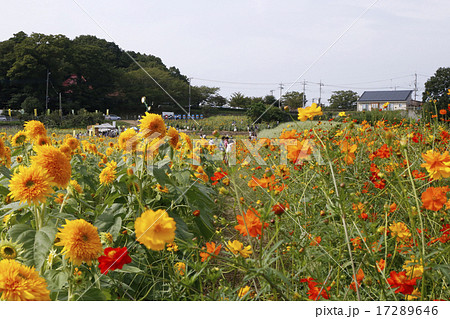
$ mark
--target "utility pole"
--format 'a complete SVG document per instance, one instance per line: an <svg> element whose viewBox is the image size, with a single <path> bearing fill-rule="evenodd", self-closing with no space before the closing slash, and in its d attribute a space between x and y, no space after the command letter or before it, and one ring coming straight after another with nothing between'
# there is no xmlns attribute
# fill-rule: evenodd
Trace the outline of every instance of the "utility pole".
<svg viewBox="0 0 450 319"><path fill-rule="evenodd" d="M59 92L59 110L61 122L62 122L62 109L61 96L61 92Z"/></svg>
<svg viewBox="0 0 450 319"><path fill-rule="evenodd" d="M281 102L282 94L283 86L281 82L280 84L280 88L279 86L280 90L280 95L278 103L279 108L281 109Z"/></svg>
<svg viewBox="0 0 450 319"><path fill-rule="evenodd" d="M188 116L190 119L191 113L191 79L193 78L190 78L188 79L189 83L189 109Z"/></svg>
<svg viewBox="0 0 450 319"><path fill-rule="evenodd" d="M319 88L319 96L318 105L321 106L321 98L322 86L324 85L321 81L320 79Z"/></svg>
<svg viewBox="0 0 450 319"><path fill-rule="evenodd" d="M305 103L306 101L305 94L306 80L304 80L303 83L303 89L302 104L302 108L304 108L306 103Z"/></svg>
<svg viewBox="0 0 450 319"><path fill-rule="evenodd" d="M48 69L47 70L46 88L46 96L45 107L45 111L47 114L48 104L48 93L49 81L49 77L50 73Z"/></svg>
<svg viewBox="0 0 450 319"><path fill-rule="evenodd" d="M417 73L415 73L414 89L414 99L416 102L417 98L417 89L418 91L417 84Z"/></svg>

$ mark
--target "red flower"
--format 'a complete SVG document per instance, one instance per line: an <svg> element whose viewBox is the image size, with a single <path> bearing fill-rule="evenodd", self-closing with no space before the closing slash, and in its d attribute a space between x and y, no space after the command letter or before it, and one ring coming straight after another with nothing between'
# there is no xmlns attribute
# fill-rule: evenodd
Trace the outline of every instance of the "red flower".
<svg viewBox="0 0 450 319"><path fill-rule="evenodd" d="M441 230L439 231L443 232L443 234L439 239L440 242L443 243L447 243L445 242L450 241L450 224L445 224Z"/></svg>
<svg viewBox="0 0 450 319"><path fill-rule="evenodd" d="M228 175L225 171L224 173L222 170L220 172L216 172L215 171L214 176L211 177L211 180L215 182L213 183L212 184L212 185L216 185L219 181L220 180L224 177Z"/></svg>
<svg viewBox="0 0 450 319"><path fill-rule="evenodd" d="M122 269L123 265L133 262L128 254L127 247L119 248L113 248L109 247L104 250L104 255L98 258L99 264L100 269L102 274L106 275L109 270Z"/></svg>
<svg viewBox="0 0 450 319"><path fill-rule="evenodd" d="M289 204L284 205L280 203L276 203L272 208L272 212L273 210L274 214L279 216L283 214L288 208L289 210Z"/></svg>
<svg viewBox="0 0 450 319"><path fill-rule="evenodd" d="M391 288L399 288L394 292L397 293L403 293L404 295L408 295L412 293L416 284L416 281L422 277L417 277L410 279L406 276L406 271L401 272L397 273L395 271L391 271L390 274L390 278L387 278L388 283L390 284Z"/></svg>
<svg viewBox="0 0 450 319"><path fill-rule="evenodd" d="M307 282L309 290L307 293L308 294L308 298L312 300L319 300L321 296L325 299L329 299L329 296L326 291L330 291L331 287L318 287L318 285L322 285L322 284L315 282L313 278L309 277L305 279L301 279L300 282Z"/></svg>

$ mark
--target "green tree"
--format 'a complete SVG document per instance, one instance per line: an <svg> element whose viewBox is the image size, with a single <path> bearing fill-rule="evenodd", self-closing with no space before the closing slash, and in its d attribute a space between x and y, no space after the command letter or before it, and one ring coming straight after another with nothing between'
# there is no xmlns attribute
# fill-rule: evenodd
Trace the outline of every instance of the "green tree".
<svg viewBox="0 0 450 319"><path fill-rule="evenodd" d="M448 95L450 87L450 68L441 67L437 70L433 76L429 78L425 84L425 90L423 94L423 102L432 101L436 100L436 105L438 110L447 108L447 107L450 102L450 95Z"/></svg>
<svg viewBox="0 0 450 319"><path fill-rule="evenodd" d="M240 92L236 92L232 94L229 100L229 103L231 107L249 108L247 107L249 107L252 101L251 98L245 96L241 93Z"/></svg>
<svg viewBox="0 0 450 319"><path fill-rule="evenodd" d="M338 91L334 91L328 101L330 103L329 107L333 109L354 110L356 109L356 103L359 97L357 93L351 90L342 90Z"/></svg>
<svg viewBox="0 0 450 319"><path fill-rule="evenodd" d="M247 109L246 114L253 122L261 123L263 121L267 122L284 121L286 114L277 107L276 106L264 104L263 102L252 103Z"/></svg>
<svg viewBox="0 0 450 319"><path fill-rule="evenodd" d="M296 91L292 91L284 94L282 98L282 107L284 106L288 106L290 111L295 111L303 106L306 106L306 101L307 103L306 97L305 99L304 94Z"/></svg>
<svg viewBox="0 0 450 319"><path fill-rule="evenodd" d="M270 95L266 95L263 99L263 103L269 105L274 105L277 101L278 100L274 97L276 96Z"/></svg>

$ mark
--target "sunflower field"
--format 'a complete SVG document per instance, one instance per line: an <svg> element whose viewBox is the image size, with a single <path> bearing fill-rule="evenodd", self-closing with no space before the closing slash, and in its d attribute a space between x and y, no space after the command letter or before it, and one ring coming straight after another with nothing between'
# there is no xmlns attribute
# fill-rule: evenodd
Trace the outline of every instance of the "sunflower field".
<svg viewBox="0 0 450 319"><path fill-rule="evenodd" d="M311 122L313 118L322 114L321 108L314 104L299 111L298 121L275 136L254 141L243 139L231 144L230 151L224 151L217 137L214 144L167 127L161 116L148 113L142 118L138 132L129 128L117 138L80 137L49 132L41 122L32 120L25 123L23 130L10 134L0 133L0 298L6 300L291 300L427 300L449 300L450 268L450 201L448 196L450 175L449 128L442 113L428 123L404 120L390 125L382 120L372 125L366 122L359 123L343 113L339 122ZM304 121L311 123L309 130L301 128Z"/></svg>

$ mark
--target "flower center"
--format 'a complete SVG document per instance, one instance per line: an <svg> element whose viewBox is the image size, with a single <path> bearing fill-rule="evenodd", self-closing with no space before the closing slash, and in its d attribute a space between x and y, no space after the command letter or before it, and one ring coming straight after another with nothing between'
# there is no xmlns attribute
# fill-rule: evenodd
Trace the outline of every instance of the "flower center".
<svg viewBox="0 0 450 319"><path fill-rule="evenodd" d="M82 239L85 243L86 242L89 240L89 237L85 234L82 235Z"/></svg>
<svg viewBox="0 0 450 319"><path fill-rule="evenodd" d="M27 183L24 185L28 188L30 188L35 185L34 181L33 180L29 180L25 182Z"/></svg>
<svg viewBox="0 0 450 319"><path fill-rule="evenodd" d="M113 258L117 252L114 250L112 252L111 250L108 254L108 256L109 258Z"/></svg>
<svg viewBox="0 0 450 319"><path fill-rule="evenodd" d="M158 233L162 231L162 228L160 224L156 224L154 228L154 232Z"/></svg>
<svg viewBox="0 0 450 319"><path fill-rule="evenodd" d="M1 252L1 254L4 258L8 259L12 259L16 257L17 255L15 250L11 247L4 247Z"/></svg>

